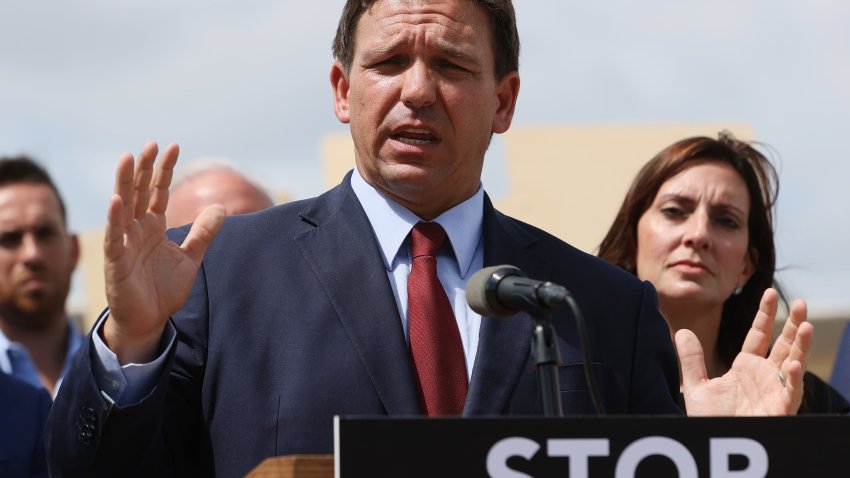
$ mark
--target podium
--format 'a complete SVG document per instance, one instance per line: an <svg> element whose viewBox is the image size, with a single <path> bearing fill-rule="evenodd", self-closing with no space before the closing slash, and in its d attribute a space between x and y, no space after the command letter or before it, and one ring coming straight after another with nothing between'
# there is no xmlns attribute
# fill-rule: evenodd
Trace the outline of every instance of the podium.
<svg viewBox="0 0 850 478"><path fill-rule="evenodd" d="M819 415L794 417L700 418L665 416L543 417L471 417L445 418L335 417L335 455L281 457L268 460L262 464L276 466L277 474L250 474L251 478L292 477L296 478L423 477L627 477L758 477L850 476L850 417Z"/></svg>
<svg viewBox="0 0 850 478"><path fill-rule="evenodd" d="M248 474L245 478L333 478L334 474L334 459L333 455L287 455L287 456L268 458L261 463Z"/></svg>

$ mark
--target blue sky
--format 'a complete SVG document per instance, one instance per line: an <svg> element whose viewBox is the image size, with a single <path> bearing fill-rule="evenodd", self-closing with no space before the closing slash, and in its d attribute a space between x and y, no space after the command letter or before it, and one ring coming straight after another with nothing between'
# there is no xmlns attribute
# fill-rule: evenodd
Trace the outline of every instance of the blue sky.
<svg viewBox="0 0 850 478"><path fill-rule="evenodd" d="M116 158L122 151L137 151L146 140L181 143L183 159L206 155L227 157L274 190L284 190L296 198L318 194L323 188L319 145L324 134L346 131L333 116L328 76L331 61L330 44L343 1L136 1L78 0L74 2L0 2L0 154L29 153L41 160L55 176L69 204L71 228L82 231L102 225ZM806 297L815 310L850 309L850 140L850 2L773 0L745 1L632 1L516 0L522 44L521 64L522 88L514 124L628 124L724 122L750 124L757 138L774 149L781 179L777 226L780 277L792 296Z"/></svg>

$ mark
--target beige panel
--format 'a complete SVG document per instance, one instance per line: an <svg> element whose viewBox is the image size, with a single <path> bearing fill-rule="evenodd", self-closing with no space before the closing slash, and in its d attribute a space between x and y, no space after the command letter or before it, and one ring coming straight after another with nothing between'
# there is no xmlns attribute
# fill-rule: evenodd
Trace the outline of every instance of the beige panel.
<svg viewBox="0 0 850 478"><path fill-rule="evenodd" d="M324 178L324 183L327 189L331 188L339 184L347 172L353 168L355 163L353 149L353 143L350 135L348 132L324 136L321 146L322 161Z"/></svg>
<svg viewBox="0 0 850 478"><path fill-rule="evenodd" d="M84 285L83 295L85 299L85 305L81 313L81 326L83 330L88 331L106 306L104 276L103 242L104 234L103 229L97 229L80 234L81 258L80 270L82 274Z"/></svg>
<svg viewBox="0 0 850 478"><path fill-rule="evenodd" d="M686 137L701 135L716 136L724 127L736 134L739 139L749 139L752 135L750 129L744 125L730 124L717 125L702 124L695 125L556 126L514 128L505 135L505 150L509 179L509 197L495 199L496 206L507 214L540 227L583 250L594 253L611 224L630 184L640 167L666 146Z"/></svg>
<svg viewBox="0 0 850 478"><path fill-rule="evenodd" d="M276 200L275 204L277 205L284 204L292 200L292 198L288 192L284 191L277 191L273 196Z"/></svg>

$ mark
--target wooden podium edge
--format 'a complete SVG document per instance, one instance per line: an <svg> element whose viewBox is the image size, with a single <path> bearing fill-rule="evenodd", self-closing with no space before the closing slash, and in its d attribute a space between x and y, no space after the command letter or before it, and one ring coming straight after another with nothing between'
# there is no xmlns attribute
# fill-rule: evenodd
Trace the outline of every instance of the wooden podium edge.
<svg viewBox="0 0 850 478"><path fill-rule="evenodd" d="M249 473L246 478L334 478L334 459L333 455L287 455L285 456L267 458Z"/></svg>

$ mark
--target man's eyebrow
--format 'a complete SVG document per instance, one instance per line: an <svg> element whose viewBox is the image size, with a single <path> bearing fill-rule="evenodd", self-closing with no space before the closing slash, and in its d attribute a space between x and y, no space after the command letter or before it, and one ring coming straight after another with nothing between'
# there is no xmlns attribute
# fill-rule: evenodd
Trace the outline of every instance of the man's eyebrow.
<svg viewBox="0 0 850 478"><path fill-rule="evenodd" d="M404 37L397 36L385 43L381 43L364 50L362 58L364 62L369 63L394 52L403 49L404 45L407 41Z"/></svg>
<svg viewBox="0 0 850 478"><path fill-rule="evenodd" d="M458 61L470 64L478 65L478 59L460 47L451 42L441 39L437 43L436 47L447 57L455 59ZM362 61L368 64L382 57L402 48L405 39L399 39L389 43L365 50L362 57Z"/></svg>
<svg viewBox="0 0 850 478"><path fill-rule="evenodd" d="M478 59L462 48L453 43L440 39L437 43L437 47L448 57L456 59L463 62L475 64L478 64Z"/></svg>
<svg viewBox="0 0 850 478"><path fill-rule="evenodd" d="M376 59L384 56L397 49L400 42L397 41L390 44L384 45L369 49L364 51L362 58L363 62L370 63Z"/></svg>

